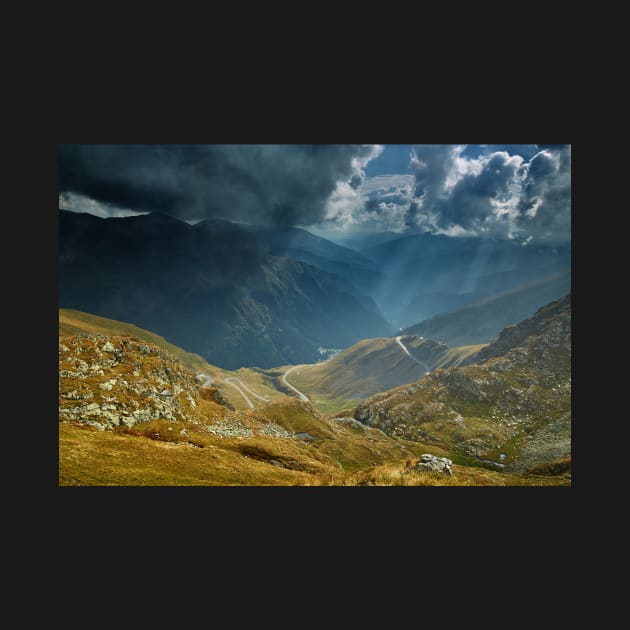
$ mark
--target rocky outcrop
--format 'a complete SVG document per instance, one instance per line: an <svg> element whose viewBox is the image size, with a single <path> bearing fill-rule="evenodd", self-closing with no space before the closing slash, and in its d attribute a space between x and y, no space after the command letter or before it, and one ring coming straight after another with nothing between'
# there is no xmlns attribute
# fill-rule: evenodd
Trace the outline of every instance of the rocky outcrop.
<svg viewBox="0 0 630 630"><path fill-rule="evenodd" d="M157 346L149 345L127 337L110 337L86 334L78 336L66 336L59 345L59 420L74 421L89 424L101 430L122 426L130 427L137 423L158 419L190 421L199 399L199 389L192 375L182 367L178 360Z"/></svg>
<svg viewBox="0 0 630 630"><path fill-rule="evenodd" d="M423 454L415 466L415 470L422 471L433 471L442 473L448 475L452 475L452 462L449 458L439 457L429 454Z"/></svg>
<svg viewBox="0 0 630 630"><path fill-rule="evenodd" d="M132 427L138 424L158 420L188 423L214 436L225 438L243 438L255 436L266 436L294 439L293 433L261 416L237 412L216 388L201 385L192 373L185 369L177 359L159 347L131 337L81 334L61 337L59 345L59 418L61 422L77 422L95 427L101 431ZM186 436L186 428L180 430L180 435Z"/></svg>
<svg viewBox="0 0 630 630"><path fill-rule="evenodd" d="M533 316L513 325L504 328L499 335L497 341L480 350L474 358L474 363L481 363L491 358L505 356L509 351L525 344L528 338L542 336L542 341L546 347L558 347L562 346L564 350L570 351L571 337L571 294L569 293L561 299L547 305L538 310ZM514 357L526 357L522 352Z"/></svg>
<svg viewBox="0 0 630 630"><path fill-rule="evenodd" d="M369 398L355 409L354 418L369 426L379 428L392 437L418 441L469 457L496 462L500 457L507 471L517 471L539 462L557 458L570 452L571 414L571 304L568 296L539 310L534 316L504 330L495 344L482 350L486 358L483 362L463 367L436 370L415 383L397 388Z"/></svg>

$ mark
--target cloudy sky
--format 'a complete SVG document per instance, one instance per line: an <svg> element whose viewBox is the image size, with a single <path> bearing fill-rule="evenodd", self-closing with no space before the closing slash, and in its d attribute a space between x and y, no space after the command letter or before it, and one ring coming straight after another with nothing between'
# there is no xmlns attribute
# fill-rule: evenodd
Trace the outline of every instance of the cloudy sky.
<svg viewBox="0 0 630 630"><path fill-rule="evenodd" d="M158 211L192 222L211 217L243 222L312 227L323 233L351 234L355 232L386 231L409 233L424 231L458 237L518 238L524 242L559 243L570 241L571 169L571 145L461 145L60 145L60 208L107 217Z"/></svg>

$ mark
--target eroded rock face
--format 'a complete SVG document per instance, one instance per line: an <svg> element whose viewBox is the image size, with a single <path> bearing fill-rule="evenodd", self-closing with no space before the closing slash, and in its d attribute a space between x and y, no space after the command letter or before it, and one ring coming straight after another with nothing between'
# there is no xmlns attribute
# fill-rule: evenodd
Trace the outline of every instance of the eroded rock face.
<svg viewBox="0 0 630 630"><path fill-rule="evenodd" d="M439 457L429 454L423 454L415 466L415 470L424 471L433 471L442 473L448 475L452 475L452 461L447 458Z"/></svg>
<svg viewBox="0 0 630 630"><path fill-rule="evenodd" d="M82 334L75 336L64 336L60 339L59 370L59 419L63 422L79 422L103 431L121 427L129 428L139 424L159 420L183 422L221 438L241 438L264 435L294 440L294 434L263 417L235 412L233 407L216 388L200 387L194 375L186 370L177 359L157 346L127 337ZM185 428L178 433L184 438L189 434Z"/></svg>
<svg viewBox="0 0 630 630"><path fill-rule="evenodd" d="M101 335L85 335L64 337L60 346L59 367L59 416L62 421L77 421L94 426L100 430L109 429L118 426L132 426L137 423L158 419L190 421L198 400L199 389L192 374L186 371L176 359L158 347L123 337L105 338Z"/></svg>

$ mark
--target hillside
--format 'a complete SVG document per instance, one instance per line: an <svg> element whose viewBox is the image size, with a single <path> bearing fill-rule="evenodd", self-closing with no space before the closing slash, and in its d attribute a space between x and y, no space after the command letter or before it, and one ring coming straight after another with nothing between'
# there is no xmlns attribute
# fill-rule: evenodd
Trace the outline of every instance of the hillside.
<svg viewBox="0 0 630 630"><path fill-rule="evenodd" d="M263 371L255 368L242 368L236 371L228 371L208 363L200 356L183 350L153 332L140 328L134 325L70 309L59 309L59 336L76 336L87 335L124 336L135 341L143 340L155 345L181 361L182 365L196 375L203 374L202 381L207 383L209 377L222 398L226 399L235 409L242 410L250 408L242 393L244 384L258 394L258 398L244 390L245 394L255 406L260 406L261 398L272 400L285 396L273 386L273 379L267 377Z"/></svg>
<svg viewBox="0 0 630 630"><path fill-rule="evenodd" d="M503 328L531 316L537 309L567 293L571 287L571 272L561 272L537 281L516 287L507 291L485 298L448 313L441 314L407 328L403 331L408 334L419 335L432 338L452 346L487 343L495 339Z"/></svg>
<svg viewBox="0 0 630 630"><path fill-rule="evenodd" d="M486 360L476 364L434 371L420 380L372 397L351 410L337 414L352 417L367 425L379 428L389 435L432 444L469 461L492 461L511 471L518 471L563 457L571 453L571 294L539 310L534 316L503 331L496 343L480 351L478 358Z"/></svg>
<svg viewBox="0 0 630 630"><path fill-rule="evenodd" d="M270 255L251 234L231 224L221 227L219 235L204 224L194 226L157 213L120 219L100 219L91 215L60 211L60 255L59 306L131 323L155 332L187 351L199 354L210 363L228 369L250 366L268 367L289 363L311 362L319 357L318 348L342 348L353 344L361 338L389 334L391 330L370 299L357 293L346 280L302 262Z"/></svg>
<svg viewBox="0 0 630 630"><path fill-rule="evenodd" d="M218 370L214 366L210 366L202 357L196 354L187 352L176 346L166 341L163 337L134 325L71 309L60 308L59 313L59 335L78 335L86 333L137 337L158 346L180 360L185 367L195 372Z"/></svg>
<svg viewBox="0 0 630 630"><path fill-rule="evenodd" d="M302 366L291 373L290 382L313 399L316 404L318 400L326 407L331 400L336 400L341 402L361 400L376 393L419 379L427 372L439 367L446 367L458 365L484 346L452 348L432 340L406 335L401 341L413 357L408 356L394 338L365 339L361 341L327 361L319 364Z"/></svg>
<svg viewBox="0 0 630 630"><path fill-rule="evenodd" d="M422 453L445 454L440 448L390 436L348 418L327 418L307 403L284 397L257 408L243 411L233 409L214 387L203 387L178 359L162 348L135 336L92 333L69 334L72 320L84 326L111 326L94 318L91 324L71 313L64 317L59 339L59 485L352 485L396 483L395 472L407 461L415 461ZM453 475L443 482L449 485L566 485L565 478L542 473L531 476L482 472L455 465ZM404 476L404 484L435 485L442 481L434 474L410 472Z"/></svg>
<svg viewBox="0 0 630 630"><path fill-rule="evenodd" d="M370 295L378 284L382 282L383 278L376 264L355 250L344 247L299 228L293 227L274 227L258 225L260 226L242 226L260 243L260 247L265 249L272 255L290 258L294 260L306 263L324 271L334 274L344 279L362 295Z"/></svg>
<svg viewBox="0 0 630 630"><path fill-rule="evenodd" d="M327 420L309 405L284 397L257 410L236 411L225 405L214 388L202 387L177 359L157 346L130 337L83 333L79 336L61 334L59 347L60 484L65 485L85 485L256 484L269 485L322 483L321 475L397 461L418 454L418 445L408 446L374 429L353 426L344 420Z"/></svg>

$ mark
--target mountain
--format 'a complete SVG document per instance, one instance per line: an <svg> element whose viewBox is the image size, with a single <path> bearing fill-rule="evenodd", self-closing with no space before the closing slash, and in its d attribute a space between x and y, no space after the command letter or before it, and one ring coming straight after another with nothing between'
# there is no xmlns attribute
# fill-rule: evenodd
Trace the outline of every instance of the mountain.
<svg viewBox="0 0 630 630"><path fill-rule="evenodd" d="M406 328L404 333L424 336L454 346L488 343L496 338L503 328L530 316L540 307L566 294L571 288L571 272L561 272L539 280L479 300L454 311L442 314Z"/></svg>
<svg viewBox="0 0 630 630"><path fill-rule="evenodd" d="M368 426L379 428L389 435L435 445L451 453L456 461L489 461L510 471L521 471L533 466L563 458L571 454L571 299L569 295L544 307L531 317L516 325L505 328L495 343L481 350L477 356L478 363L446 369L438 369L417 381L374 396L351 410L340 412L340 416L350 416Z"/></svg>
<svg viewBox="0 0 630 630"><path fill-rule="evenodd" d="M305 263L270 254L252 233L228 222L192 226L160 213L123 218L100 219L91 215L59 211L60 244L59 306L88 312L150 329L185 350L199 354L211 363L228 369L256 365L261 367L315 361L319 356L318 349L347 347L362 338L390 334L391 330L372 301L356 292L350 284L341 278Z"/></svg>
<svg viewBox="0 0 630 630"><path fill-rule="evenodd" d="M452 476L437 480L435 474L416 471L403 462L414 463L422 453L445 455L439 447L394 438L351 419L325 417L310 404L281 395L252 409L235 410L210 387L204 386L164 345L185 357L189 355L155 336L160 346L142 338L153 333L86 313L60 312L59 359L59 484L63 486L278 485L379 485L397 483L413 485L566 485L566 479L556 476L509 475L454 465Z"/></svg>
<svg viewBox="0 0 630 630"><path fill-rule="evenodd" d="M442 312L450 310L484 297L560 272L569 270L571 262L571 245L546 246L526 245L515 240L503 240L472 238L457 238L425 233L406 236L363 249L362 253L376 263L386 280L371 294L387 319L397 326L404 327Z"/></svg>
<svg viewBox="0 0 630 630"><path fill-rule="evenodd" d="M261 248L265 248L271 255L285 257L306 263L324 271L335 274L350 283L356 291L363 295L370 295L378 284L382 281L382 277L375 263L358 252L336 244L300 228L289 227L248 226L246 228L259 241Z"/></svg>
<svg viewBox="0 0 630 630"><path fill-rule="evenodd" d="M163 337L133 325L75 310L61 308L59 312L59 334L65 336L72 335L97 334L125 336L138 338L158 346L180 360L187 369L196 372L205 371L216 369L208 364L200 355L189 353L166 341Z"/></svg>
<svg viewBox="0 0 630 630"><path fill-rule="evenodd" d="M385 231L387 232L378 232L356 233L344 236L333 233L328 237L330 240L344 247L360 252L368 248L390 241L396 240L401 238L400 233Z"/></svg>
<svg viewBox="0 0 630 630"><path fill-rule="evenodd" d="M250 410L236 410L218 395L215 388L202 386L174 355L159 346L134 336L91 332L69 333L68 323L60 325L59 348L59 385L60 485L320 485L330 475L415 456L420 448L388 437L381 432L345 421L326 419L309 404L283 396ZM90 327L88 314L81 314ZM113 323L114 329L125 324Z"/></svg>
<svg viewBox="0 0 630 630"><path fill-rule="evenodd" d="M291 373L290 382L312 399L314 403L320 402L325 407L335 400L344 402L361 400L376 393L387 390L402 384L418 380L427 372L438 367L448 367L458 365L468 357L479 351L483 345L451 349L444 344L414 336L406 336L400 340L411 355L407 355L397 340L392 338L368 339L361 341L329 360L319 364L302 366Z"/></svg>

